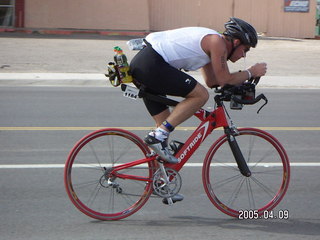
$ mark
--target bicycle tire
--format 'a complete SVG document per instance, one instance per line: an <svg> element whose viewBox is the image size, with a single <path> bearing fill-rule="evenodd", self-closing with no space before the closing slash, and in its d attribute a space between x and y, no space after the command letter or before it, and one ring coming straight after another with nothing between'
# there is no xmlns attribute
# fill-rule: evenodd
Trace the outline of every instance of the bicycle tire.
<svg viewBox="0 0 320 240"><path fill-rule="evenodd" d="M238 168L228 143L226 135L221 136L210 148L204 160L202 176L203 180L203 184L207 195L216 208L228 215L234 217L239 217L239 211L251 211L258 214L249 216L253 218L261 218L265 211L270 211L279 204L287 191L290 179L290 166L288 157L285 150L278 140L270 134L262 130L251 128L243 128L239 130L239 134L236 138L245 159L252 173L251 177L246 177L241 174Z"/></svg>
<svg viewBox="0 0 320 240"><path fill-rule="evenodd" d="M150 153L148 148L139 137L130 132L120 129L111 128L96 131L89 134L82 138L72 149L66 161L64 172L64 180L66 191L72 203L83 213L92 218L102 220L117 220L128 217L140 209L146 202L149 198L152 191L152 182L147 182L128 179L111 179L106 177L108 171L118 164L128 163L136 160L145 158L148 153ZM153 161L146 164L120 170L124 173L141 176L148 178L152 178L155 166Z"/></svg>

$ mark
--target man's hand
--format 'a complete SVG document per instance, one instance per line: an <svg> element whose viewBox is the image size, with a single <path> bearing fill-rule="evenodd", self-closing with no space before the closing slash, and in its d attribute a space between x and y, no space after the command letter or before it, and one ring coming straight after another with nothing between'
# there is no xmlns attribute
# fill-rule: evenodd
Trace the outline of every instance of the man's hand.
<svg viewBox="0 0 320 240"><path fill-rule="evenodd" d="M251 73L252 77L260 77L265 75L267 71L267 64L265 63L256 63L256 64L252 66L248 69Z"/></svg>

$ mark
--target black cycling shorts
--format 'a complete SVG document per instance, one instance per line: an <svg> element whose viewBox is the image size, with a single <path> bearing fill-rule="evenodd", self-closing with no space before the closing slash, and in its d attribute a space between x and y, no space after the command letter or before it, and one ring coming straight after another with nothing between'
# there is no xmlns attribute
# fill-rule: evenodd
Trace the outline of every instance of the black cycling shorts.
<svg viewBox="0 0 320 240"><path fill-rule="evenodd" d="M130 64L130 70L135 80L142 85L143 85L148 92L164 96L169 95L175 96L186 97L196 86L197 82L194 78L187 74L175 68L170 65L149 45L138 52L136 56L132 60ZM157 115L168 108L165 104L159 103L148 99L144 99L144 102L151 116Z"/></svg>

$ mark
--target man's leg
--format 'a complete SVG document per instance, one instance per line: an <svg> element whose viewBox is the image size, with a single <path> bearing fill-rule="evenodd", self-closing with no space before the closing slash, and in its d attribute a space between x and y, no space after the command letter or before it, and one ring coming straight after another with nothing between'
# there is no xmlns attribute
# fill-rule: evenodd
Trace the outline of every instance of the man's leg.
<svg viewBox="0 0 320 240"><path fill-rule="evenodd" d="M175 127L183 122L189 118L206 103L209 97L208 91L205 87L198 83L197 83L194 89L187 95L185 99L181 102L173 109L172 113L167 109L158 114L153 116L155 120L158 127L156 130L151 132L146 136L145 141L149 146L151 148L161 156L165 160L171 163L179 163L178 159L173 156L168 150L166 142L169 136L169 134ZM166 120L165 125L161 123Z"/></svg>
<svg viewBox="0 0 320 240"><path fill-rule="evenodd" d="M164 121L168 118L170 114L170 110L168 109L167 109L162 112L156 115L152 116L156 124L156 127L160 127Z"/></svg>
<svg viewBox="0 0 320 240"><path fill-rule="evenodd" d="M166 119L173 127L175 127L182 123L189 118L206 103L209 97L209 95L207 89L200 84L198 83L194 89L188 94L184 100L177 105L171 113L169 109L167 109L162 112L158 114L153 116L153 118L155 122L157 127L160 127L168 131L162 124Z"/></svg>
<svg viewBox="0 0 320 240"><path fill-rule="evenodd" d="M209 93L205 87L198 83L197 83L196 87L186 96L186 98L175 107L170 115L166 116L168 117L162 121L166 120L174 127L175 127L187 120L207 102L209 97ZM168 131L170 129L166 129L162 124L160 127ZM161 117L163 117L166 115L163 113L161 113Z"/></svg>

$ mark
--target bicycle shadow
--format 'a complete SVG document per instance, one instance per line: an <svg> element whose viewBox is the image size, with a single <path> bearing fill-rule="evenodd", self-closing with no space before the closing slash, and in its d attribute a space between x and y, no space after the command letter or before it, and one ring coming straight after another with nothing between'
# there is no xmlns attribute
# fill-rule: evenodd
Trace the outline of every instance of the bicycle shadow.
<svg viewBox="0 0 320 240"><path fill-rule="evenodd" d="M187 221L189 226L189 224L194 224L200 226L211 226L213 225L225 229L240 230L244 230L253 229L256 231L271 233L276 234L280 234L301 235L301 238L303 235L312 236L320 236L320 223L319 219L295 219L281 220L267 219L249 220L227 219L215 219L198 217L190 216L180 216L178 217L173 217L171 218Z"/></svg>
<svg viewBox="0 0 320 240"><path fill-rule="evenodd" d="M176 216L168 218L169 219L165 221L161 220L127 220L129 219L120 220L121 223L127 225L125 226L153 227L157 228L162 227L170 227L174 226L180 229L182 232L184 228L199 227L213 227L222 229L235 231L236 230L246 230L244 231L253 230L256 232L263 232L273 234L284 234L288 235L297 236L300 238L303 238L303 236L315 236L319 237L320 233L320 224L319 219L299 219L279 220L275 220L271 219L265 220L260 219L258 220L249 220L227 219L218 219L201 217L189 216ZM119 226L119 220L114 222L108 222L108 226L113 223ZM92 223L105 223L100 221L92 221Z"/></svg>

